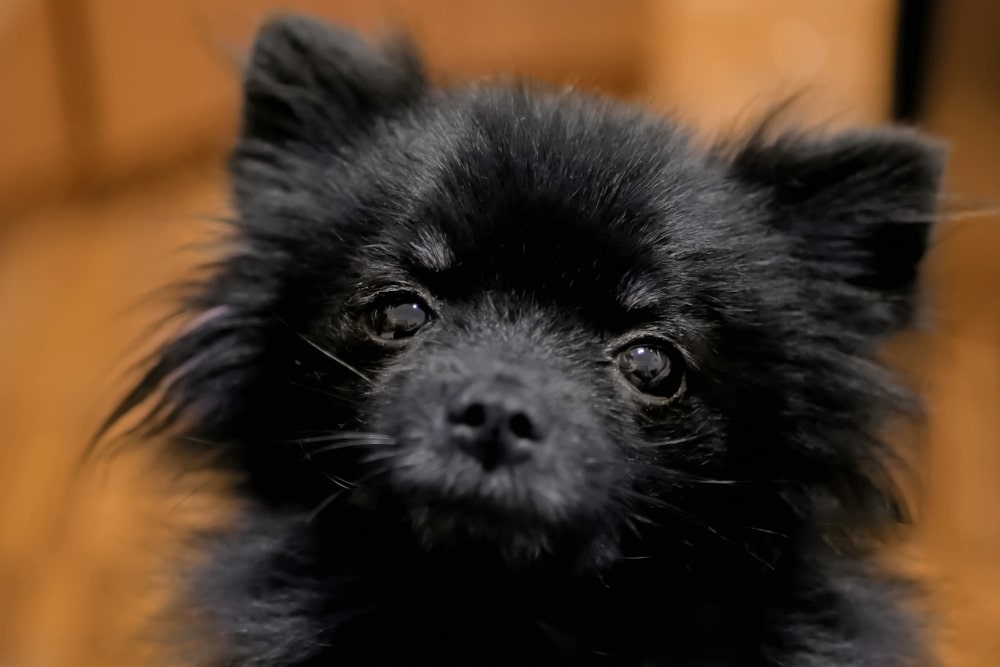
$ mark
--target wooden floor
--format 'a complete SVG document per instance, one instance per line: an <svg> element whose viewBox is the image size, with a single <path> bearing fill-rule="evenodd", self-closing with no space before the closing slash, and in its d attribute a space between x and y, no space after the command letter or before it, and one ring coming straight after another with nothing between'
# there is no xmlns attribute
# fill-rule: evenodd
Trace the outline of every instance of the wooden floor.
<svg viewBox="0 0 1000 667"><path fill-rule="evenodd" d="M74 460L115 395L121 375L139 348L150 343L141 333L163 308L143 297L182 272L194 256L181 249L204 236L203 218L224 212L218 176L211 167L193 166L114 194L38 212L0 228L0 597L0 665L21 667L130 666L151 664L150 646L133 638L170 587L154 576L153 565L174 547L169 525L201 517L205 501L152 462L137 456L123 458L100 479L74 483ZM937 244L929 275L941 303L939 331L899 346L896 354L917 376L930 401L928 423L920 432L929 444L917 466L924 476L924 498L915 546L928 565L934 584L934 600L946 623L942 639L948 667L995 667L1000 664L1000 319L1000 219L972 218L953 223ZM987 140L963 144L972 147L958 156L955 177L984 191L990 187L968 154L999 149Z"/></svg>

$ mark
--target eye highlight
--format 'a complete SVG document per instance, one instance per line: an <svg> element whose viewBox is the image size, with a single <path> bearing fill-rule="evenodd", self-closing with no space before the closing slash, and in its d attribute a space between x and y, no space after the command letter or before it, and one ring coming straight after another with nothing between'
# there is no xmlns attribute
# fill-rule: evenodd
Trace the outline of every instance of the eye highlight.
<svg viewBox="0 0 1000 667"><path fill-rule="evenodd" d="M382 300L369 309L365 318L366 329L375 338L385 342L399 341L411 337L433 320L433 314L431 310L423 300L413 294L397 294Z"/></svg>
<svg viewBox="0 0 1000 667"><path fill-rule="evenodd" d="M660 342L644 342L631 345L617 353L616 360L618 370L627 381L643 394L660 399L670 399L677 395L682 388L685 369L683 358L671 345Z"/></svg>

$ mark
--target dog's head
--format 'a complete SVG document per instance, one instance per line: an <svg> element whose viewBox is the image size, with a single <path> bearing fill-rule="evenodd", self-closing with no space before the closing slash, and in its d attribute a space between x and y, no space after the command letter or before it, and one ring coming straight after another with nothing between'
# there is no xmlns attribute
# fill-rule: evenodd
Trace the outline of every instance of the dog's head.
<svg viewBox="0 0 1000 667"><path fill-rule="evenodd" d="M323 512L371 512L371 534L401 530L430 550L476 544L518 563L565 553L585 567L600 567L623 555L629 534L671 533L662 516L679 518L676 543L701 540L725 549L759 534L784 535L824 497L841 506L873 507L882 487L878 421L896 395L871 357L881 339L909 323L938 188L939 150L911 132L881 130L819 137L759 134L733 147L703 150L677 126L630 108L572 93L513 87L432 88L409 46L370 46L351 34L305 19L284 19L267 24L257 39L246 73L242 132L231 160L235 204L234 247L185 306L195 317L165 349L122 410L158 395L154 426L183 425L192 441L220 443L261 502Z"/></svg>

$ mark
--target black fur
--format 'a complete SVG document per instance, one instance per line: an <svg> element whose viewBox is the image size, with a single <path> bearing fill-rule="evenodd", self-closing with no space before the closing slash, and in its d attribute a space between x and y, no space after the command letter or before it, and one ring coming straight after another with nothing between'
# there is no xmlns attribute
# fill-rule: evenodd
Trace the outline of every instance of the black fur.
<svg viewBox="0 0 1000 667"><path fill-rule="evenodd" d="M908 399L874 358L883 340L913 320L920 263L935 213L941 158L939 147L907 130L883 129L828 136L757 133L742 142L704 150L680 127L626 105L523 85L433 89L409 45L370 46L348 32L304 18L283 18L261 29L246 74L242 133L230 160L236 212L232 248L184 305L192 322L164 348L112 420L150 403L146 432L173 432L177 449L209 450L239 475L249 506L240 525L218 537L184 604L200 613L219 665L616 665L841 667L915 665L925 651L916 621L905 608L907 586L877 569L870 559L873 541L894 521L895 496L879 429ZM454 447L441 422L462 392L477 383L507 388L540 429L529 463L488 470ZM687 373L674 400L652 400L626 384L613 359L629 340L668 341ZM404 343L382 344L365 332L372 304L401 288L426 301L436 318Z"/></svg>

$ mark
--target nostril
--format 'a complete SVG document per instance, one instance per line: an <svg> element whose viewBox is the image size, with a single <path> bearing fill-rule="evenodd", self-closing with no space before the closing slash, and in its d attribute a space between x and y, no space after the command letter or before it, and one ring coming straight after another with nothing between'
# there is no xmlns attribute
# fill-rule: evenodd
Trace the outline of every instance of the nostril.
<svg viewBox="0 0 1000 667"><path fill-rule="evenodd" d="M511 432L520 439L537 439L537 434L533 423L529 417L523 413L516 413L509 418L508 425Z"/></svg>
<svg viewBox="0 0 1000 667"><path fill-rule="evenodd" d="M486 410L482 403L474 403L466 407L466 408L461 414L459 420L462 424L472 427L478 427L484 425L486 418Z"/></svg>

